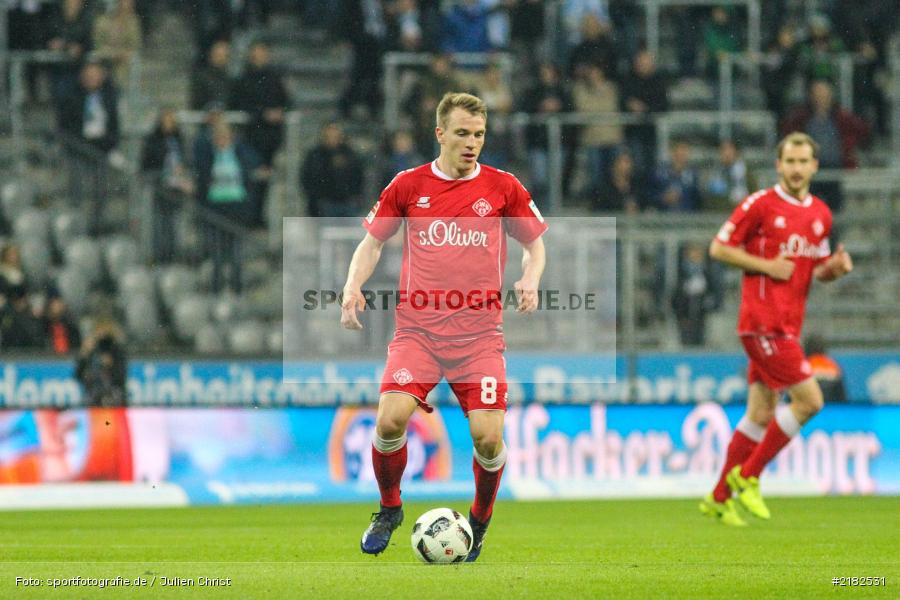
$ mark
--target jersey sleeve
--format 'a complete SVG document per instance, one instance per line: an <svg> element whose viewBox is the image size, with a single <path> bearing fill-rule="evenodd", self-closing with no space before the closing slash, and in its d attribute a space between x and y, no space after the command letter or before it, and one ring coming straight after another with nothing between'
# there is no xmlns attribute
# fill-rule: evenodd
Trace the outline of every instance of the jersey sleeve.
<svg viewBox="0 0 900 600"><path fill-rule="evenodd" d="M510 176L511 182L507 203L504 212L504 218L506 229L513 238L524 244L530 243L547 231L548 226L528 191L514 176Z"/></svg>
<svg viewBox="0 0 900 600"><path fill-rule="evenodd" d="M764 192L760 191L746 198L733 212L729 218L722 226L715 237L716 241L729 246L738 247L744 245L751 235L759 226L763 220L762 207L759 201Z"/></svg>
<svg viewBox="0 0 900 600"><path fill-rule="evenodd" d="M363 227L374 237L381 241L386 241L392 237L400 227L404 214L402 198L402 187L400 181L401 173L396 176L382 192L379 199L372 208L363 221Z"/></svg>

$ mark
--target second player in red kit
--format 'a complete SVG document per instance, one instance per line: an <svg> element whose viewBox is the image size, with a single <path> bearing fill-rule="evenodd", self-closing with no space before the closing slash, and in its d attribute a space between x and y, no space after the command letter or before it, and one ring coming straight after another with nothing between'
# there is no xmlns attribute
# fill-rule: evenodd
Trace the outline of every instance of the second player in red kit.
<svg viewBox="0 0 900 600"><path fill-rule="evenodd" d="M851 258L841 245L832 253L829 240L832 228L832 213L825 203L809 193L810 181L818 168L816 143L807 134L793 133L779 143L776 167L781 180L773 188L760 191L745 199L721 228L710 246L711 257L744 270L738 332L749 360L748 373L748 410L738 424L728 447L721 476L713 492L700 503L701 511L727 525L745 525L731 498L733 492L748 512L767 520L771 515L759 491L759 478L763 469L777 454L823 406L822 393L799 343L808 293L812 280L832 281L853 270ZM783 391L790 396L790 404L777 403Z"/></svg>
<svg viewBox="0 0 900 600"><path fill-rule="evenodd" d="M537 290L546 260L541 236L548 227L527 191L513 175L477 162L486 134L487 115L483 102L473 95L446 93L437 110L436 136L442 150L433 162L397 174L362 223L368 232L354 254L343 293L342 326L352 329L361 328L356 312L366 307L362 287L377 265L384 242L403 229L403 254L396 312L396 333L388 349L373 442L373 465L381 494L381 506L361 539L361 550L374 555L385 550L393 531L402 521L400 482L406 462L406 425L417 406L431 412L426 395L445 377L468 418L474 447L473 468L476 492L469 518L475 540L467 561L474 561L480 554L506 458L502 435L507 392L502 325L502 291L508 235L523 246L523 275L514 285L518 312L530 313L537 308Z"/></svg>

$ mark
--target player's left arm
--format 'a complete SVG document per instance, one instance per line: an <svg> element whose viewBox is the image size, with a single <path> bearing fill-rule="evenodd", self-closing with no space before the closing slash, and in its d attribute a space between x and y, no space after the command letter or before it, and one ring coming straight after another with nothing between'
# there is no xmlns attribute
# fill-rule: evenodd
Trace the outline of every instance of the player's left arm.
<svg viewBox="0 0 900 600"><path fill-rule="evenodd" d="M817 280L824 282L828 282L836 280L851 272L853 268L853 264L851 256L845 249L843 244L838 244L836 251L830 257L820 264L814 267L813 274Z"/></svg>
<svg viewBox="0 0 900 600"><path fill-rule="evenodd" d="M538 305L538 290L540 281L546 262L546 254L542 236L539 236L530 242L522 243L523 251L523 257L522 262L523 274L521 278L515 282L514 287L518 300L517 312L526 313L534 312Z"/></svg>

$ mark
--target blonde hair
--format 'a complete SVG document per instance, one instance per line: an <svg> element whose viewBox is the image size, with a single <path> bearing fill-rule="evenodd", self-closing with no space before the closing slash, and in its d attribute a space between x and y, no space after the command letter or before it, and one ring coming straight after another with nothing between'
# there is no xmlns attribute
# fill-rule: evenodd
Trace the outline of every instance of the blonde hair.
<svg viewBox="0 0 900 600"><path fill-rule="evenodd" d="M454 108L460 108L465 110L472 115L480 115L487 121L487 108L483 100L476 96L467 93L451 92L446 92L437 107L436 112L436 119L438 127L446 128L448 116Z"/></svg>
<svg viewBox="0 0 900 600"><path fill-rule="evenodd" d="M777 158L781 160L784 149L787 145L792 145L796 146L803 145L807 145L811 147L812 151L812 158L817 159L819 151L819 146L812 137L805 133L795 131L795 132L790 133L781 140L777 146Z"/></svg>

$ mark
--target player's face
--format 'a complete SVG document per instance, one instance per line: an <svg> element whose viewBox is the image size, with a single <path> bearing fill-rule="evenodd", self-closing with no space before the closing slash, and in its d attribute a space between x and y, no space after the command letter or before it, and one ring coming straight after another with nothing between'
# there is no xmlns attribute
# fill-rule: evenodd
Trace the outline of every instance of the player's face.
<svg viewBox="0 0 900 600"><path fill-rule="evenodd" d="M450 167L458 171L460 175L465 175L474 169L484 143L486 131L486 124L483 116L470 113L464 109L454 108L448 116L445 130L437 126L436 133L438 141L441 146L441 154Z"/></svg>
<svg viewBox="0 0 900 600"><path fill-rule="evenodd" d="M818 161L813 156L813 148L807 144L787 144L784 148L781 156L776 162L776 169L781 178L782 185L788 193L796 197L806 196L812 178L818 169Z"/></svg>

